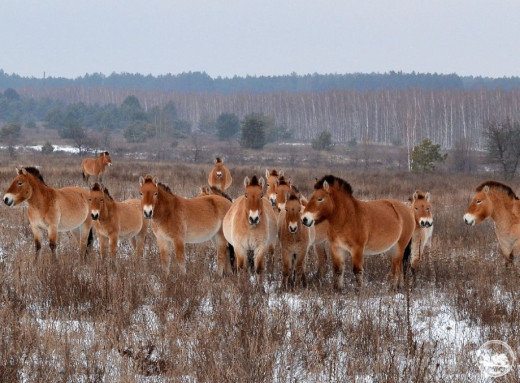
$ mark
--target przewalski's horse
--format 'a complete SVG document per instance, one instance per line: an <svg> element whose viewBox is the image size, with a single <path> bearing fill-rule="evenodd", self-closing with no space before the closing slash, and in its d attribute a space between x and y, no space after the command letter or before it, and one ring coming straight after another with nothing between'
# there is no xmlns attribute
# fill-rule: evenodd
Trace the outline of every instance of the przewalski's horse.
<svg viewBox="0 0 520 383"><path fill-rule="evenodd" d="M305 262L308 251L315 239L315 226L308 227L301 224L301 216L302 206L300 200L301 194L288 191L286 196L284 196L284 207L280 212L278 219L278 238L281 246L282 260L282 287L287 288L288 284L294 286L297 281L301 281L302 285L306 287L305 266Z"/></svg>
<svg viewBox="0 0 520 383"><path fill-rule="evenodd" d="M119 239L129 239L138 256L143 255L147 226L143 221L143 215L141 209L141 201L137 199L130 199L120 202L114 200L110 195L108 190L100 184L95 183L90 190L90 212L95 230L99 240L101 256L106 256L107 244L109 245L109 252L113 259L116 255Z"/></svg>
<svg viewBox="0 0 520 383"><path fill-rule="evenodd" d="M409 199L411 204L411 208L414 214L416 224L416 228L412 237L410 265L413 277L414 276L419 266L420 259L424 252L425 246L431 246L431 240L433 229L433 218L431 204L431 194L417 189ZM405 259L404 269L406 273L407 260Z"/></svg>
<svg viewBox="0 0 520 383"><path fill-rule="evenodd" d="M28 203L28 218L34 238L36 256L40 254L42 237L45 229L48 233L50 251L55 255L58 239L58 232L64 232L71 231L79 242L81 255L85 255L88 247L92 244L91 219L89 212L89 191L79 187L68 187L56 189L46 185L39 170L33 167L27 167L16 170L17 174L3 197L4 203L9 206L16 206L25 201Z"/></svg>
<svg viewBox="0 0 520 383"><path fill-rule="evenodd" d="M224 165L224 161L221 157L216 157L215 163L214 167L210 173L208 179L208 184L213 187L213 186L223 191L225 191L229 188L232 183L232 179L231 174L228 168Z"/></svg>
<svg viewBox="0 0 520 383"><path fill-rule="evenodd" d="M87 183L90 176L91 175L95 176L97 181L102 182L102 176L105 170L106 166L112 166L112 161L109 153L106 151L100 154L97 158L85 158L82 162L82 173L84 181Z"/></svg>
<svg viewBox="0 0 520 383"><path fill-rule="evenodd" d="M485 220L486 218L491 217L495 224L495 232L503 255L507 265L512 263L514 256L520 255L520 203L519 199L510 186L504 184L496 181L486 181L478 186L475 194L464 216L464 220L466 224L473 226Z"/></svg>
<svg viewBox="0 0 520 383"><path fill-rule="evenodd" d="M222 276L224 272L231 272L230 257L228 251L228 244L223 233L222 222L231 205L230 201L218 195L211 195L188 199L173 194L167 186L158 182L157 177L148 176L140 178L140 192L142 197L141 205L144 218L151 219L151 227L156 237L163 265L169 270L169 260L170 244L173 244L178 265L183 273L186 273L185 254L185 243L200 243L212 240L216 241L217 253L217 273Z"/></svg>
<svg viewBox="0 0 520 383"><path fill-rule="evenodd" d="M266 194L268 199L273 207L276 207L276 192L278 184L279 177L283 177L283 171L279 171L279 172L275 169L271 170L270 172L267 168L266 171L266 179L267 187Z"/></svg>
<svg viewBox="0 0 520 383"><path fill-rule="evenodd" d="M237 269L243 269L249 253L253 254L253 266L257 275L261 275L265 265L264 257L269 247L274 248L277 235L277 224L275 214L268 200L263 195L264 179L254 176L250 179L246 176L244 180L245 193L234 201L231 207L224 218L223 224L225 237L230 244L233 245L235 252Z"/></svg>
<svg viewBox="0 0 520 383"><path fill-rule="evenodd" d="M354 198L350 184L343 180L332 175L327 175L313 185L315 190L308 203L302 215L302 222L308 226L325 221L329 222L328 238L331 248L334 272L336 277L335 287L339 288L343 287L344 266L347 253L350 252L352 259L352 266L358 286L362 286L363 258L364 254L370 255L383 253L392 250L392 278L394 287L399 287L403 266L403 257L406 251L410 251L410 241L415 228L415 221L412 211L409 206L399 201L390 199L369 201L362 201Z"/></svg>

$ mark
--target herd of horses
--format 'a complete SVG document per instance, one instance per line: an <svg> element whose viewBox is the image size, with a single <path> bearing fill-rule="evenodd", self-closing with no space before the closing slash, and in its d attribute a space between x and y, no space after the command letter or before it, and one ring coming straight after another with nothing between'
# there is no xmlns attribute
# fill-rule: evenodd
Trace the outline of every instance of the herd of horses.
<svg viewBox="0 0 520 383"><path fill-rule="evenodd" d="M266 170L265 178L255 176L245 177L243 194L232 200L226 193L232 182L231 174L221 158L217 158L208 178L208 186L203 186L198 197L187 198L174 194L169 187L150 174L140 178L140 199L114 200L100 180L106 166L111 166L112 161L108 152L103 152L95 159L85 159L82 164L83 179L87 182L91 174L97 181L87 189L80 187L54 188L46 184L39 170L33 166L16 169L16 175L3 196L4 203L11 207L26 202L28 206L27 215L34 238L36 257L40 253L43 234L47 230L50 252L55 256L59 232L71 231L78 240L80 255L88 254L93 245L93 228L97 236L101 255L106 257L108 245L110 257L115 258L120 240L129 238L138 256L143 256L146 233L149 226L155 236L165 271L169 273L172 244L180 271L186 273L185 247L186 243L200 243L212 240L217 248L217 275L233 273L250 268L261 282L267 256L280 248L282 283L284 288L307 284L305 262L312 248L317 257L317 276L322 278L327 259L326 246L330 248L335 288L343 288L345 264L350 254L352 268L358 287L363 285L363 259L365 255L390 253L392 287L398 288L408 267L415 278L425 246L430 246L433 227L431 194L416 190L407 202L391 199L365 201L355 198L351 184L338 177L327 175L316 181L312 195L307 200L281 171ZM520 200L509 186L495 181L488 181L479 185L464 217L466 224L475 225L490 217L495 221L495 230L503 255L509 264L520 251Z"/></svg>

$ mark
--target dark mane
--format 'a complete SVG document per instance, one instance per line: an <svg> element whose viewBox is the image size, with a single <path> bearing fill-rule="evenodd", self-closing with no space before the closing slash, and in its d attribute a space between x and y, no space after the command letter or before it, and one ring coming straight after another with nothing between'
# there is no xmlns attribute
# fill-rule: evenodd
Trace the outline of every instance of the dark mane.
<svg viewBox="0 0 520 383"><path fill-rule="evenodd" d="M509 197L514 199L517 200L519 199L510 186L507 185L497 181L495 181L489 180L491 181L486 181L479 185L476 189L477 193L478 192L482 191L484 187L488 186L490 188L498 190L509 196Z"/></svg>
<svg viewBox="0 0 520 383"><path fill-rule="evenodd" d="M298 188L296 186L292 185L291 186L292 191L293 191L297 194L301 193L300 192Z"/></svg>
<svg viewBox="0 0 520 383"><path fill-rule="evenodd" d="M279 175L279 174L276 169L274 169L268 174L271 176L273 176L278 177Z"/></svg>
<svg viewBox="0 0 520 383"><path fill-rule="evenodd" d="M221 158L220 157L216 157L216 163L222 163L223 162Z"/></svg>
<svg viewBox="0 0 520 383"><path fill-rule="evenodd" d="M104 152L105 155L109 155L109 152L107 151Z"/></svg>
<svg viewBox="0 0 520 383"><path fill-rule="evenodd" d="M278 185L288 185L287 181L285 180L284 176L280 176L278 180Z"/></svg>
<svg viewBox="0 0 520 383"><path fill-rule="evenodd" d="M96 182L92 187L91 190L94 191L101 191L110 199L113 200L113 198L110 194L107 188L105 187L104 186L102 191L101 187L101 185L100 184Z"/></svg>
<svg viewBox="0 0 520 383"><path fill-rule="evenodd" d="M316 190L323 188L323 185L325 181L330 185L333 186L333 185L343 190L349 194L350 195L354 194L353 193L352 188L350 184L344 180L340 178L336 177L332 175L326 175L315 183L314 188Z"/></svg>
<svg viewBox="0 0 520 383"><path fill-rule="evenodd" d="M39 180L41 182L46 185L46 184L40 172L37 168L33 167L25 167L24 169L29 173Z"/></svg>
<svg viewBox="0 0 520 383"><path fill-rule="evenodd" d="M258 179L256 175L254 175L251 179L250 184L249 182L249 186L260 186Z"/></svg>
<svg viewBox="0 0 520 383"><path fill-rule="evenodd" d="M161 189L165 191L170 194L174 194L173 193L169 186L166 185L160 182L158 182L157 186Z"/></svg>
<svg viewBox="0 0 520 383"><path fill-rule="evenodd" d="M294 200L299 200L297 201L301 200L299 199L297 194L293 193L290 193L289 195L289 199L288 197L287 201Z"/></svg>
<svg viewBox="0 0 520 383"><path fill-rule="evenodd" d="M212 186L210 187L212 195L213 194L218 195L222 197L227 199L232 202L232 198L227 194L221 190L214 186Z"/></svg>

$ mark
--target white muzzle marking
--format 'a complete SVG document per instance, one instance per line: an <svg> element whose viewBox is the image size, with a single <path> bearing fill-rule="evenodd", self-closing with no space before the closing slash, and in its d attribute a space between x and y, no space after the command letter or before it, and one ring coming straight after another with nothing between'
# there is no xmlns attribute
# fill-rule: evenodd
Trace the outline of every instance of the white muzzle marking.
<svg viewBox="0 0 520 383"><path fill-rule="evenodd" d="M305 225L309 227L313 225L314 223L314 215L310 212L306 212L302 217L302 223Z"/></svg>
<svg viewBox="0 0 520 383"><path fill-rule="evenodd" d="M8 193L4 195L3 199L4 203L8 206L14 206L14 196L10 193Z"/></svg>
<svg viewBox="0 0 520 383"><path fill-rule="evenodd" d="M99 217L99 210L92 210L91 212L91 216L93 220L97 220Z"/></svg>
<svg viewBox="0 0 520 383"><path fill-rule="evenodd" d="M256 226L260 221L259 211L257 210L254 211L250 210L248 220L249 220L249 224L253 226Z"/></svg>
<svg viewBox="0 0 520 383"><path fill-rule="evenodd" d="M466 213L464 216L464 221L467 225L474 226L475 224L475 216L472 214Z"/></svg>
<svg viewBox="0 0 520 383"><path fill-rule="evenodd" d="M432 226L433 226L433 219L428 217L429 218L420 218L419 223L420 226L424 228L428 228Z"/></svg>
<svg viewBox="0 0 520 383"><path fill-rule="evenodd" d="M276 206L276 193L272 193L270 194L269 195L269 201L270 201L272 206Z"/></svg>
<svg viewBox="0 0 520 383"><path fill-rule="evenodd" d="M288 228L290 233L292 234L296 234L298 230L298 222L289 222Z"/></svg>
<svg viewBox="0 0 520 383"><path fill-rule="evenodd" d="M221 178L222 176L222 172L217 172L216 174L217 178Z"/></svg>
<svg viewBox="0 0 520 383"><path fill-rule="evenodd" d="M150 205L144 205L143 208L143 213L144 217L148 219L152 218L153 214L153 207Z"/></svg>

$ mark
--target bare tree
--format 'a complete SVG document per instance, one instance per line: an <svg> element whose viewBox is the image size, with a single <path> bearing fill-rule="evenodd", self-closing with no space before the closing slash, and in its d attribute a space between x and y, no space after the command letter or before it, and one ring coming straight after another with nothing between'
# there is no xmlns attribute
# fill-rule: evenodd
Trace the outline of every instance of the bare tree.
<svg viewBox="0 0 520 383"><path fill-rule="evenodd" d="M506 179L511 179L516 172L520 159L520 123L511 121L511 118L504 121L489 121L484 124L484 130L483 135L486 141L485 146L490 161L501 165L503 174Z"/></svg>

